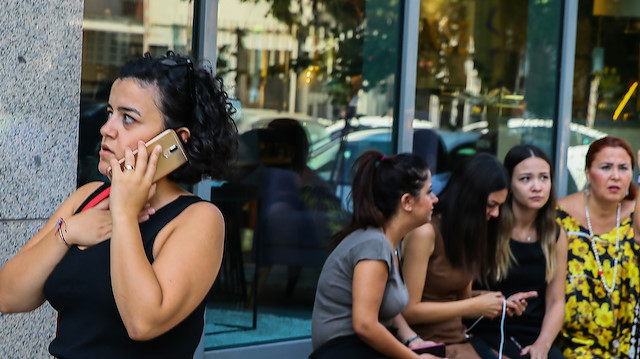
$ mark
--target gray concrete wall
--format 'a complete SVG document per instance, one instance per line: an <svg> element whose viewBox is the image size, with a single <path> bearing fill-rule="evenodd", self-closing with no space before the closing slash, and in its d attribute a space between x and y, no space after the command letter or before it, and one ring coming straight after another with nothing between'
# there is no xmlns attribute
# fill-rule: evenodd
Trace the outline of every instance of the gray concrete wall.
<svg viewBox="0 0 640 359"><path fill-rule="evenodd" d="M38 230L57 207L76 188L77 151L81 71L83 0L3 0L0 8L0 123L0 265L10 258ZM32 313L0 316L0 358L48 358L48 345L55 332L55 312L46 304Z"/></svg>

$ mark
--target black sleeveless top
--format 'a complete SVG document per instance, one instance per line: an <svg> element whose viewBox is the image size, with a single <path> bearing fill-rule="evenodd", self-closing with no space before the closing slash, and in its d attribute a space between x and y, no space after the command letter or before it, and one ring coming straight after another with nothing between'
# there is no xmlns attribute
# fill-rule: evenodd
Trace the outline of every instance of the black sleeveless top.
<svg viewBox="0 0 640 359"><path fill-rule="evenodd" d="M539 240L531 243L520 242L510 239L510 248L518 264L512 264L505 279L490 288L477 288L499 291L507 298L512 294L534 290L538 293L537 297L527 299L528 305L521 316L506 317L504 326L505 338L505 354L511 358L519 358L519 350L508 339L513 336L523 347L533 344L539 335L546 310L545 302L547 285L545 277L546 273L546 260ZM501 316L491 320L486 318L479 321L471 331L473 335L482 339L491 347L498 350L500 342L500 326ZM471 321L466 321L466 325L471 325ZM556 242L559 234L559 230L556 234Z"/></svg>
<svg viewBox="0 0 640 359"><path fill-rule="evenodd" d="M44 293L49 302L58 312L59 317L56 337L49 346L50 353L58 358L192 358L200 339L204 324L203 318L205 306L204 300L189 316L175 327L157 338L147 341L135 341L130 339L117 309L111 286L110 271L110 240L106 240L83 250L72 246L45 282ZM152 251L157 233L188 206L202 200L195 196L182 196L161 208L147 221L139 224L145 251L150 263L154 260ZM107 188L106 183L93 193L81 206L76 213L86 206L89 201Z"/></svg>

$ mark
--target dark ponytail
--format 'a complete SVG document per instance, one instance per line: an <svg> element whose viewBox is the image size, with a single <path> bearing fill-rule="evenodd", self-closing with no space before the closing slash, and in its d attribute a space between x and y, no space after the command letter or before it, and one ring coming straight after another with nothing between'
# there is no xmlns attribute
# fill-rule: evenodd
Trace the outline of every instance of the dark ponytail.
<svg viewBox="0 0 640 359"><path fill-rule="evenodd" d="M370 227L384 228L388 220L396 213L401 197L406 193L417 197L429 175L429 169L427 164L421 157L411 154L399 154L387 157L378 151L370 150L363 153L354 163L354 173L351 196L353 203L353 213L351 223L331 239L334 246L340 243L344 238L355 230Z"/></svg>

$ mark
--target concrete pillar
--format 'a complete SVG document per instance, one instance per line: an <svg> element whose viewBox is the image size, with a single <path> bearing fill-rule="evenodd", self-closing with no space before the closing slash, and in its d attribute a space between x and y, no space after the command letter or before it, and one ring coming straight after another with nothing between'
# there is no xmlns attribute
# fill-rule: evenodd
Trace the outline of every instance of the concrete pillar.
<svg viewBox="0 0 640 359"><path fill-rule="evenodd" d="M4 263L20 249L28 239L40 229L44 222L76 187L77 155L81 70L83 6L83 0L35 0L29 1L5 0L0 7L0 101L0 264ZM46 304L34 312L0 316L0 358L49 358L48 345L55 333L55 312Z"/></svg>

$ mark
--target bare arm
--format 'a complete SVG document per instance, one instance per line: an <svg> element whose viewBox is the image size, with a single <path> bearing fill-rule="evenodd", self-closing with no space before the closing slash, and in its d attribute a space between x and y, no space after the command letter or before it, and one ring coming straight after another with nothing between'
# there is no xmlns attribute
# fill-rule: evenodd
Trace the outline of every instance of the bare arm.
<svg viewBox="0 0 640 359"><path fill-rule="evenodd" d="M565 286L567 262L567 242L565 230L561 230L556 247L556 271L552 280L547 286L545 301L546 310L539 336L532 345L524 348L523 353L529 354L531 358L540 357L546 357L556 337L563 325L565 312Z"/></svg>
<svg viewBox="0 0 640 359"><path fill-rule="evenodd" d="M403 314L408 323L435 323L458 317L478 317L482 315L489 317L496 317L502 311L502 295L498 292L488 292L479 296L471 297L471 283L461 291L459 296L460 300L445 302L423 302L422 297L430 257L433 253L435 244L435 233L433 227L429 224L425 224L409 233L403 241L403 271L409 294L409 303Z"/></svg>
<svg viewBox="0 0 640 359"><path fill-rule="evenodd" d="M44 303L45 299L43 291L45 281L66 253L68 249L57 233L56 223L59 218L63 218L66 225L65 240L70 244L78 244L89 245L107 239L110 233L111 221L106 200L95 208L77 215L73 214L83 201L102 184L97 182L88 184L80 188L68 198L63 203L48 220L41 230L32 237L15 256L5 263L0 270L0 312L7 313L26 312L37 308Z"/></svg>
<svg viewBox="0 0 640 359"><path fill-rule="evenodd" d="M395 358L417 358L420 357L393 336L385 326L379 322L378 316L388 276L388 268L386 263L382 261L370 260L362 260L356 266L354 270L353 285L353 297L352 320L354 330L359 337L375 350L387 356Z"/></svg>
<svg viewBox="0 0 640 359"><path fill-rule="evenodd" d="M161 242L161 247L154 247L154 263L150 264L145 254L137 219L137 213L148 196L159 152L155 150L146 166L147 159L143 142L139 147L135 169L122 173L116 163L112 163L113 177L111 196L113 227L110 252L111 283L117 307L129 335L133 340L146 340L154 338L168 331L189 315L202 301L211 287L219 270L222 258L224 237L224 222L220 211L210 203L202 202L191 205L161 230L156 238L156 246ZM132 161L131 151L127 150L125 157Z"/></svg>

